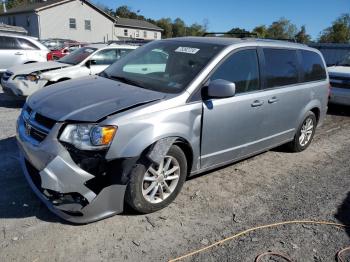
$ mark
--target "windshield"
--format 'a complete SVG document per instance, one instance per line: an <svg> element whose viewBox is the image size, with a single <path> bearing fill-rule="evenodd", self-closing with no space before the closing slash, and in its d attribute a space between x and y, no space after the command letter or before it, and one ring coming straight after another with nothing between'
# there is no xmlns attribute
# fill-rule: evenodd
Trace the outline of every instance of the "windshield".
<svg viewBox="0 0 350 262"><path fill-rule="evenodd" d="M350 54L349 54L338 64L341 66L350 66Z"/></svg>
<svg viewBox="0 0 350 262"><path fill-rule="evenodd" d="M76 65L80 63L88 57L97 50L96 48L84 47L74 51L70 54L56 61L63 63L74 65Z"/></svg>
<svg viewBox="0 0 350 262"><path fill-rule="evenodd" d="M121 59L106 69L101 76L138 86L144 88L161 92L170 93L178 93L184 90L195 77L223 47L219 45L208 44L204 43L197 43L185 41L156 41L137 49Z"/></svg>

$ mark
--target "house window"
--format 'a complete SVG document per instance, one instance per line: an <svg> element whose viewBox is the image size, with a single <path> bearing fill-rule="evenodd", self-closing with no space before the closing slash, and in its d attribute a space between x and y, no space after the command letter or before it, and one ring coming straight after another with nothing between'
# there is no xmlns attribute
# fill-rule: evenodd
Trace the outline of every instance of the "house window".
<svg viewBox="0 0 350 262"><path fill-rule="evenodd" d="M69 28L72 29L76 29L77 28L76 25L76 19L74 18L70 18L69 21Z"/></svg>
<svg viewBox="0 0 350 262"><path fill-rule="evenodd" d="M85 20L85 30L90 30L91 32L91 20Z"/></svg>
<svg viewBox="0 0 350 262"><path fill-rule="evenodd" d="M137 39L140 35L140 34L139 30L136 30L136 34L135 35Z"/></svg>
<svg viewBox="0 0 350 262"><path fill-rule="evenodd" d="M128 30L126 29L124 29L124 36L128 37L126 36L128 36Z"/></svg>
<svg viewBox="0 0 350 262"><path fill-rule="evenodd" d="M147 38L147 31L144 31L144 38Z"/></svg>
<svg viewBox="0 0 350 262"><path fill-rule="evenodd" d="M157 32L154 32L154 39L157 39Z"/></svg>

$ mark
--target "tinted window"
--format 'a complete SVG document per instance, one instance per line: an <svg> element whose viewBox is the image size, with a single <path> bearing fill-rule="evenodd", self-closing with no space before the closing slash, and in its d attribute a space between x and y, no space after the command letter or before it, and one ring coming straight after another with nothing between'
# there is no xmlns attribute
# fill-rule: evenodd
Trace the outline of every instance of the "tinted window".
<svg viewBox="0 0 350 262"><path fill-rule="evenodd" d="M298 64L297 53L295 50L279 49L265 49L263 50L265 57L265 66L266 82L267 88L270 88L280 86L288 85L298 83Z"/></svg>
<svg viewBox="0 0 350 262"><path fill-rule="evenodd" d="M25 39L19 38L17 39L21 48L21 49L32 50L38 50L39 48L31 42Z"/></svg>
<svg viewBox="0 0 350 262"><path fill-rule="evenodd" d="M325 69L324 64L319 54L315 53L316 52L302 50L301 52L303 64L304 80L305 81L313 81L322 80L326 79L326 73Z"/></svg>
<svg viewBox="0 0 350 262"><path fill-rule="evenodd" d="M259 89L259 74L257 53L256 50L244 50L233 54L221 65L219 67L212 76L210 80L223 79L235 83L236 87L236 93L241 93L253 91Z"/></svg>
<svg viewBox="0 0 350 262"><path fill-rule="evenodd" d="M16 38L12 37L8 37L5 36L1 37L0 38L0 48L3 49L8 49L6 50L13 49L21 49L18 42Z"/></svg>
<svg viewBox="0 0 350 262"><path fill-rule="evenodd" d="M57 61L59 62L75 65L80 63L95 52L97 50L96 48L84 47L77 50L76 50L70 54L65 56L62 58Z"/></svg>

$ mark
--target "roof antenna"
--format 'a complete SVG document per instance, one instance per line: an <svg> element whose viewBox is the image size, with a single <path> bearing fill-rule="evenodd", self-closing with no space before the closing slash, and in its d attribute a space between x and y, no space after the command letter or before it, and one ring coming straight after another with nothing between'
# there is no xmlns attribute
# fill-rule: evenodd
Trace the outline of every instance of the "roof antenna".
<svg viewBox="0 0 350 262"><path fill-rule="evenodd" d="M6 5L6 0L2 0L3 6L3 12L6 13L7 12Z"/></svg>

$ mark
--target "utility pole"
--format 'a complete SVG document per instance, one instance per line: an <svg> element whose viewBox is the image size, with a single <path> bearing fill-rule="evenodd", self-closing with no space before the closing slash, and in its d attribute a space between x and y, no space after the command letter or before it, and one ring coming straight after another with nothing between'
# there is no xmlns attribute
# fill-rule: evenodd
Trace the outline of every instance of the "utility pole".
<svg viewBox="0 0 350 262"><path fill-rule="evenodd" d="M6 0L2 0L3 6L3 12L6 13L7 12L6 5Z"/></svg>

